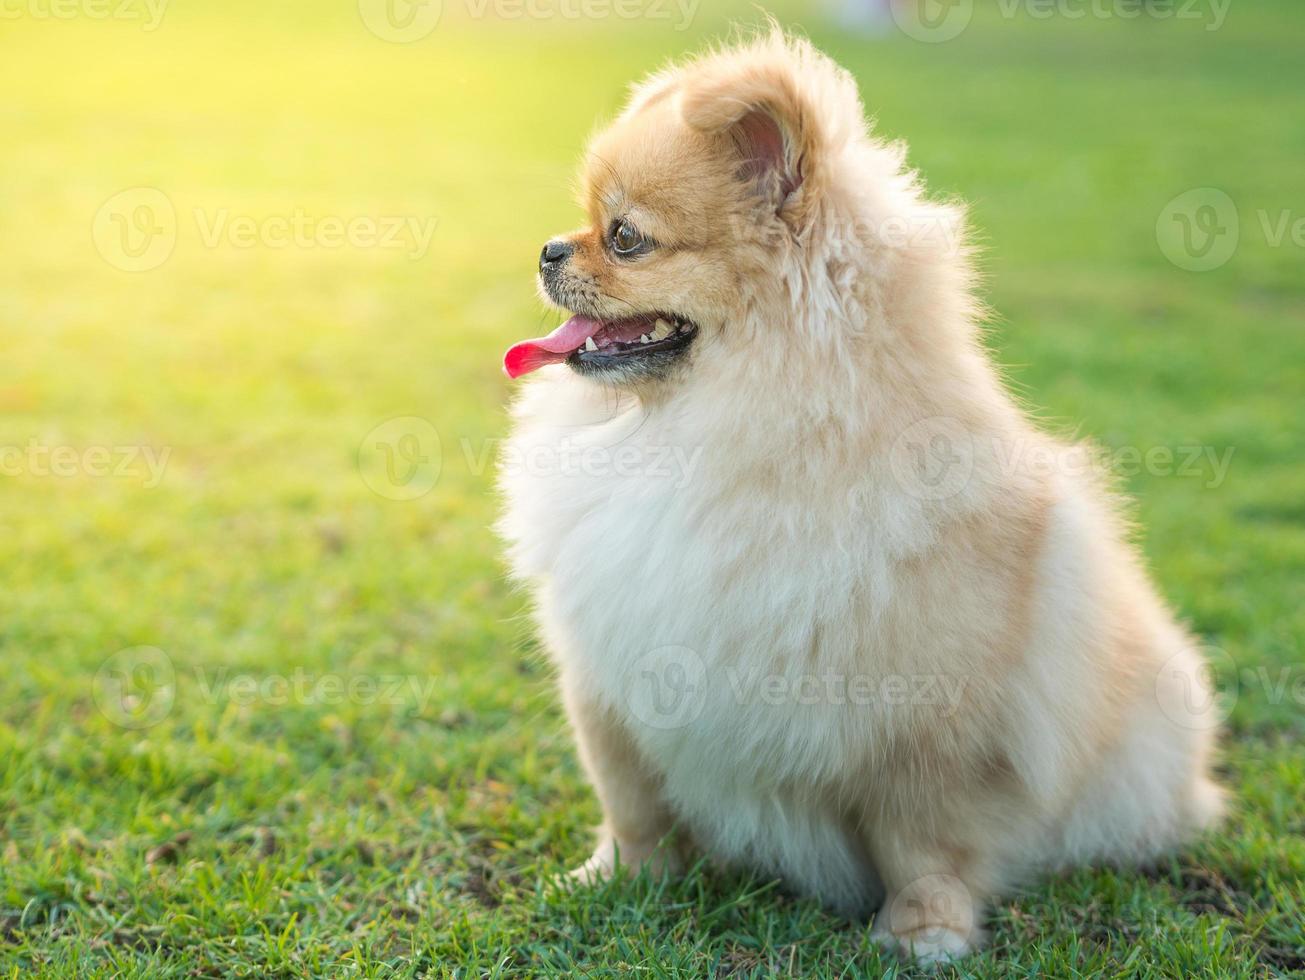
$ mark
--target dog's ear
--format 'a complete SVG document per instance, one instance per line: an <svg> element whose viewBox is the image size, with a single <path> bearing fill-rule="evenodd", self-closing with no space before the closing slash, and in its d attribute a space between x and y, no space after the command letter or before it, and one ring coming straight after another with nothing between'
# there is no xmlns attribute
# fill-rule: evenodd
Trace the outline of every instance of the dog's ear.
<svg viewBox="0 0 1305 980"><path fill-rule="evenodd" d="M757 192L773 204L775 213L795 228L803 223L818 190L812 180L820 165L821 138L819 117L804 91L793 62L785 58L754 57L717 65L693 78L681 95L681 112L687 124L700 131L720 134L728 138L727 146L737 159L739 177L751 183Z"/></svg>

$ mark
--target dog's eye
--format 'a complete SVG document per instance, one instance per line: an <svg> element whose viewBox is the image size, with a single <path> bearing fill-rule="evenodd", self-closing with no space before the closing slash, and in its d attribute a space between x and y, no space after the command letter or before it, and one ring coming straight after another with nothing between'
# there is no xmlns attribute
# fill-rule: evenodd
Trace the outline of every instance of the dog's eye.
<svg viewBox="0 0 1305 980"><path fill-rule="evenodd" d="M637 251L644 246L645 242L644 238L632 225L625 221L619 221L614 225L611 235L612 247L617 254L628 255Z"/></svg>

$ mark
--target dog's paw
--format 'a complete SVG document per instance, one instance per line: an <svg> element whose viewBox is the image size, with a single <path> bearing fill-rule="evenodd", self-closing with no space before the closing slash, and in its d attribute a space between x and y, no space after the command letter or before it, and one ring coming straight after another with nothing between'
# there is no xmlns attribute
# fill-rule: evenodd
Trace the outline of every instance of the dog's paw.
<svg viewBox="0 0 1305 980"><path fill-rule="evenodd" d="M977 937L971 933L962 933L942 925L925 925L908 932L896 933L886 930L873 932L871 938L902 958L911 959L923 966L943 964L965 957L977 949Z"/></svg>
<svg viewBox="0 0 1305 980"><path fill-rule="evenodd" d="M571 881L581 884L590 885L598 884L611 878L616 872L615 865L596 853L579 866L567 873L566 878Z"/></svg>
<svg viewBox="0 0 1305 980"><path fill-rule="evenodd" d="M678 861L672 849L665 845L642 846L625 844L604 838L599 844L592 856L581 865L568 873L567 878L572 881L585 884L598 884L611 878L618 873L637 873L645 865L653 876L658 876L675 873L678 869Z"/></svg>
<svg viewBox="0 0 1305 980"><path fill-rule="evenodd" d="M981 946L984 936L978 922L978 908L969 889L959 878L948 874L930 874L913 881L893 895L876 916L871 938L903 958L909 958L922 965L944 963L966 956Z"/></svg>

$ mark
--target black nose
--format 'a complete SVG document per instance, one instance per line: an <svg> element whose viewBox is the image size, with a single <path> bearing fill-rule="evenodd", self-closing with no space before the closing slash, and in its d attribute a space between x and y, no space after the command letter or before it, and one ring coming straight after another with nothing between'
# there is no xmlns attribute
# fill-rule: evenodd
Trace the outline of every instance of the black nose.
<svg viewBox="0 0 1305 980"><path fill-rule="evenodd" d="M559 265L573 253L573 246L568 242L561 240L552 240L545 245L540 256L540 270L543 271Z"/></svg>

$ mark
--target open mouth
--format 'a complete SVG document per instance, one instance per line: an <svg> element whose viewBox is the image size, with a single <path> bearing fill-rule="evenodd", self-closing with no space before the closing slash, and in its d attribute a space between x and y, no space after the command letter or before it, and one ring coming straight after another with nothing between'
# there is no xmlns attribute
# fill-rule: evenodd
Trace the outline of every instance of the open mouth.
<svg viewBox="0 0 1305 980"><path fill-rule="evenodd" d="M503 368L510 378L517 378L548 364L564 362L582 374L596 375L611 372L633 377L662 373L687 350L697 333L697 326L686 319L662 313L653 313L617 320L600 320L577 313L546 337L520 342L506 352Z"/></svg>

